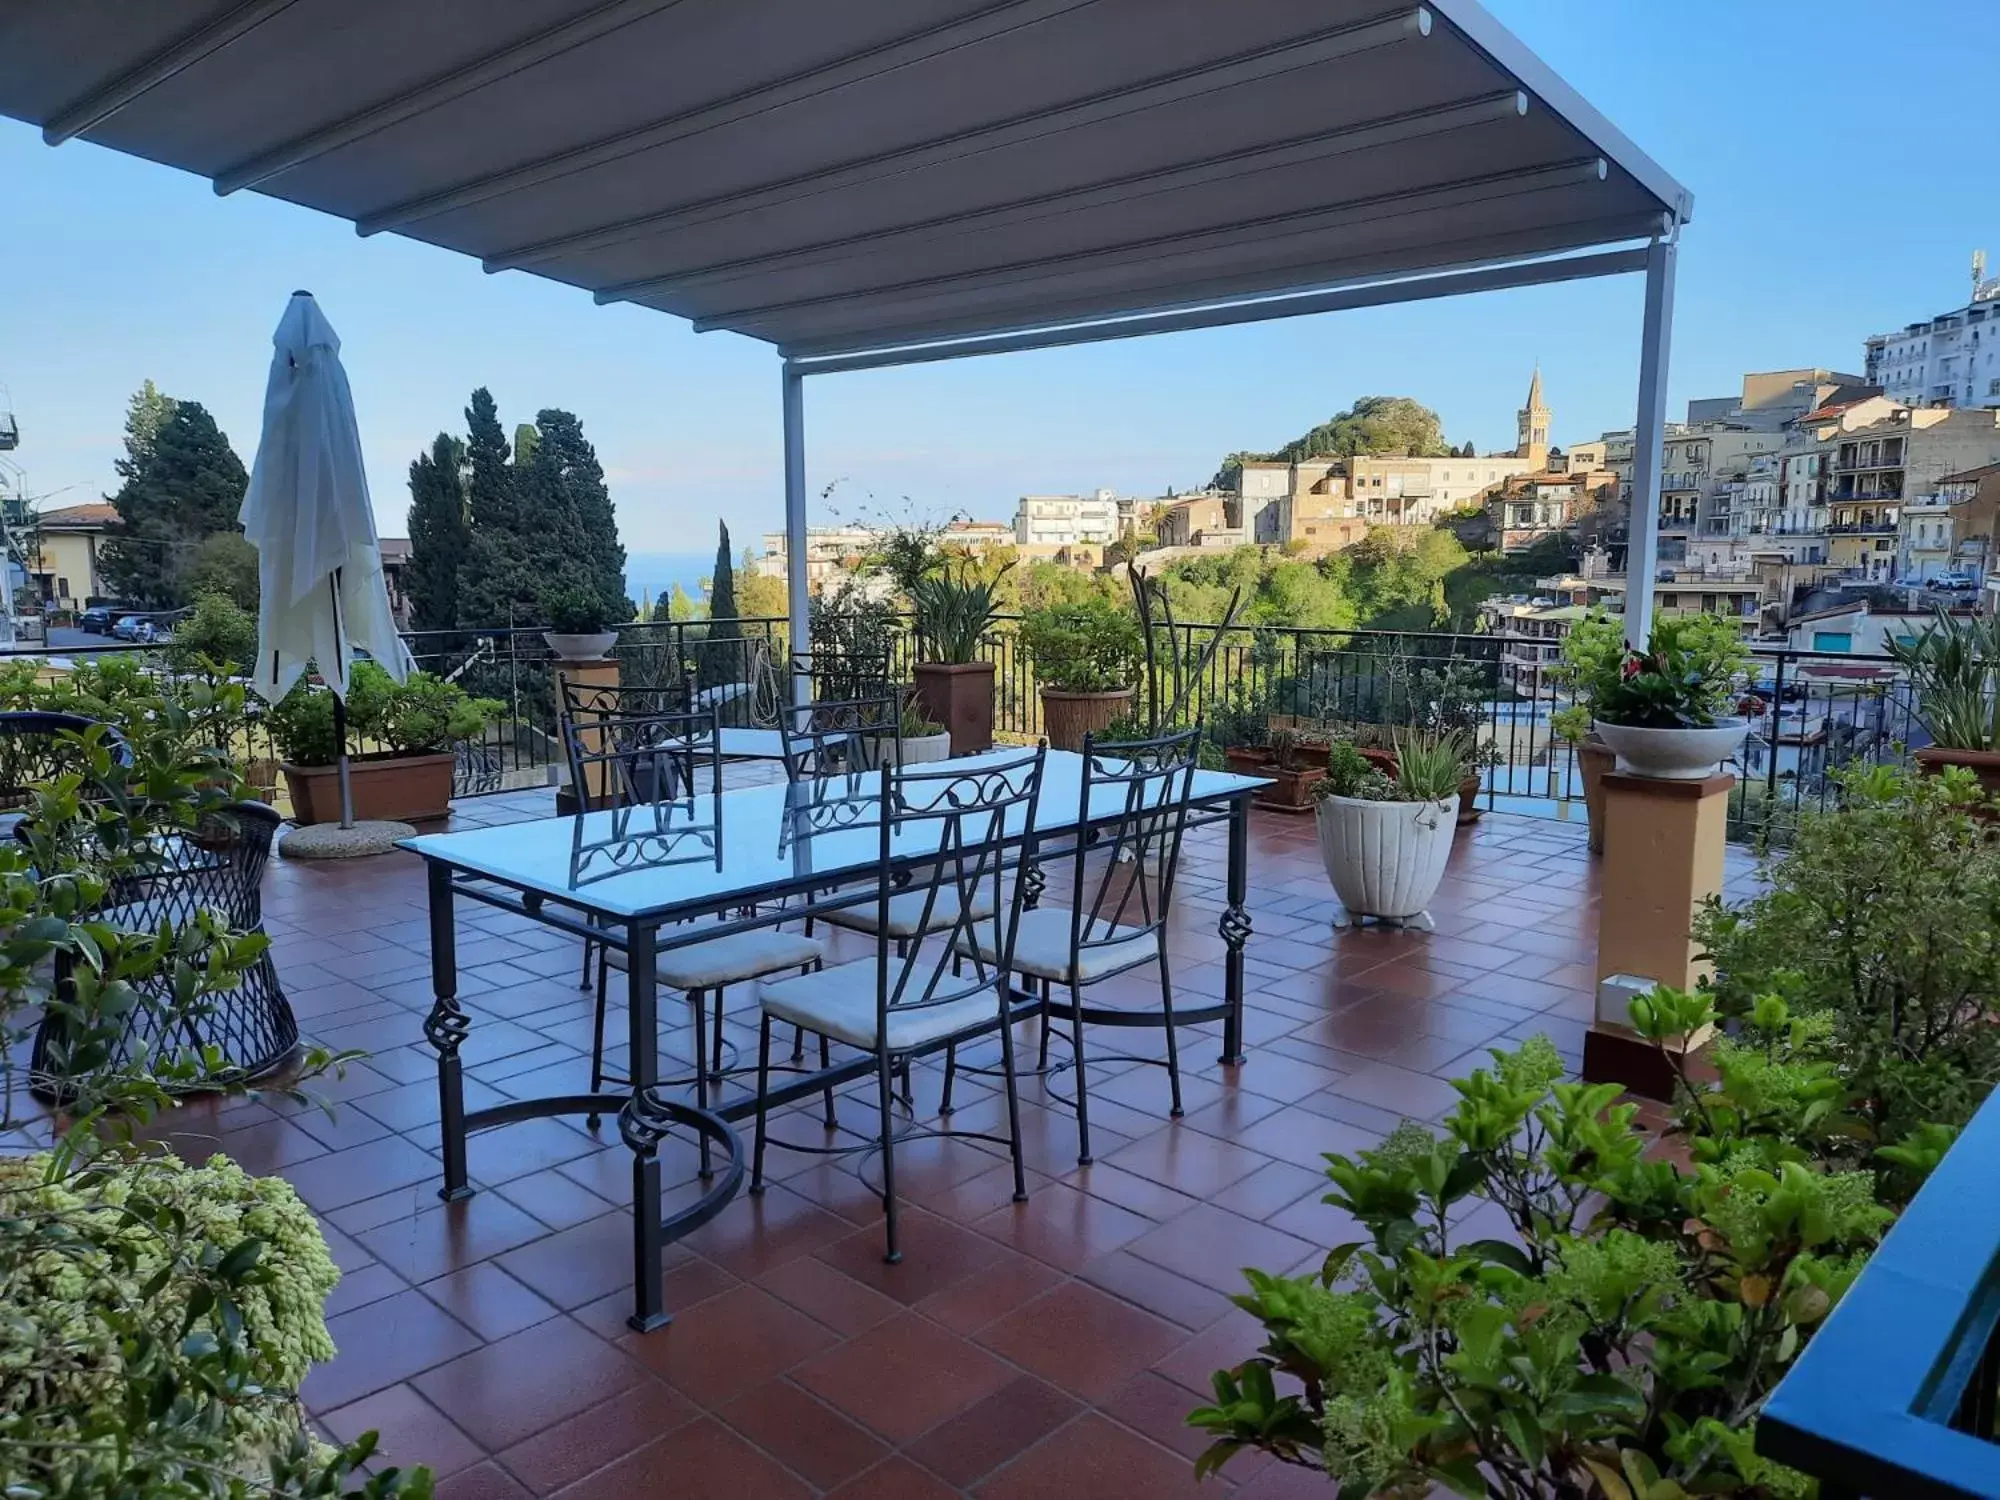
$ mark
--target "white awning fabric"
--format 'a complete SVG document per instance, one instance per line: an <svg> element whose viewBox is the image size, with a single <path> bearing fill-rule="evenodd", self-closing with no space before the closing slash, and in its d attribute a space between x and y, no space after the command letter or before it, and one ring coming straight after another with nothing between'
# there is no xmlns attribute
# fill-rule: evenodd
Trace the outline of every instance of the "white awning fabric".
<svg viewBox="0 0 2000 1500"><path fill-rule="evenodd" d="M489 270L520 269L770 343L789 358L833 357L1579 252L1668 233L1692 211L1688 193L1469 0L521 0L14 0L0 12L0 112L39 125L54 144L77 136L212 178L219 192L253 190L479 257Z"/></svg>

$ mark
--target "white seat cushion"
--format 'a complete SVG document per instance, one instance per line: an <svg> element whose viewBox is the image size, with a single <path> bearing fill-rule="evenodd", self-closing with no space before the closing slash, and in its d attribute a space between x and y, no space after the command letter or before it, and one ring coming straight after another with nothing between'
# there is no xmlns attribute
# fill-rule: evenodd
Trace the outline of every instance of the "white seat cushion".
<svg viewBox="0 0 2000 1500"><path fill-rule="evenodd" d="M1015 943L1013 970L1060 983L1071 983L1069 959L1072 914L1067 908L1045 908L1021 913ZM1158 938L1154 933L1095 923L1087 934L1094 942L1083 948L1076 983L1086 984L1158 956ZM990 962L997 962L997 930L991 923L975 927L969 936L976 939L980 956ZM969 957L974 950L968 936L960 936L954 946Z"/></svg>
<svg viewBox="0 0 2000 1500"><path fill-rule="evenodd" d="M760 983L760 1007L775 1018L871 1052L877 1047L878 967L874 957L829 967L807 975ZM926 1006L891 1006L888 1016L888 1051L907 1051L998 1021L1000 997L990 988L964 998Z"/></svg>
<svg viewBox="0 0 2000 1500"><path fill-rule="evenodd" d="M799 934L773 929L756 929L698 941L658 953L656 970L659 983L681 990L708 989L754 979L824 959L827 951L825 943Z"/></svg>
<svg viewBox="0 0 2000 1500"><path fill-rule="evenodd" d="M951 929L958 924L959 902L956 890L948 885L937 889L927 924L924 920L924 905L931 895L928 886L890 897L888 935L893 938L910 938ZM880 912L877 898L858 905L813 912L814 916L832 925L865 932L875 933ZM993 915L990 881L974 892L970 914L975 921Z"/></svg>

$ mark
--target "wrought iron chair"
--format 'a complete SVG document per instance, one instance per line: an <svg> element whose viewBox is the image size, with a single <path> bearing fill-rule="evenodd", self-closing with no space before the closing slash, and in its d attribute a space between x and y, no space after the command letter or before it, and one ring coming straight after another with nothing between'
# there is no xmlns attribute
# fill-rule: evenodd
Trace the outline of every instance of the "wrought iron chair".
<svg viewBox="0 0 2000 1500"><path fill-rule="evenodd" d="M647 837L660 837L641 823L634 843L630 813L678 802L707 805L712 814L722 791L719 711L714 705L695 713L651 713L588 705L586 698L614 690L588 689L576 694L565 680L561 733L573 786L601 810L576 813L580 848L595 834L599 817L612 841L643 856ZM656 959L657 982L685 993L693 1011L696 1033L693 1083L705 1108L711 1084L719 1084L723 1073L723 1013L727 986L791 969L817 968L825 956L825 945L811 937L769 927L738 931L664 949ZM585 941L585 984L596 960L590 1092L598 1093L606 1083L625 1086L630 1080L608 1075L604 1063L611 947L602 941Z"/></svg>
<svg viewBox="0 0 2000 1500"><path fill-rule="evenodd" d="M878 1086L878 1137L853 1146L795 1148L826 1154L881 1151L887 1261L898 1261L893 1078L915 1058L999 1031L1009 1125L1007 1137L948 1131L904 1132L909 1134L960 1134L1007 1145L1014 1169L1016 1202L1026 1200L1007 977L1022 900L1020 882L1005 880L1010 853L1032 826L1046 751L1040 747L1002 760L987 759L976 765L944 763L879 770L880 805L872 820L878 844L873 896L878 929L887 929L891 904L913 898L922 908L922 926L935 940L910 944L893 959L880 942L874 955L794 978L761 982L757 1100L751 1192L761 1192L769 1122L772 1024L789 1023L873 1055ZM997 945L990 956L973 948L967 974L954 955L977 928L992 933ZM922 858L924 874L907 885L898 884L898 866L914 852ZM855 825L835 822L824 833L851 841ZM946 911L957 914L947 925L933 925Z"/></svg>
<svg viewBox="0 0 2000 1500"><path fill-rule="evenodd" d="M1074 840L1068 907L1042 907L1022 913L1017 934L1003 934L984 922L957 940L961 954L996 959L1011 935L1011 971L1039 982L1044 1003L1039 1066L1046 1068L1051 1020L1068 1019L1075 1081L1080 1164L1090 1164L1085 1038L1085 1022L1126 1027L1158 1027L1164 1031L1173 1118L1183 1114L1166 926L1201 734L1200 727L1143 742L1099 743L1085 736L1079 810L1082 827L1097 821L1096 835ZM1082 992L1100 982L1155 961L1160 971L1161 1007L1158 1011L1087 1009ZM958 1066L955 1047L947 1053L943 1108L947 1109ZM1055 985L1067 989L1067 1001L1053 995Z"/></svg>
<svg viewBox="0 0 2000 1500"><path fill-rule="evenodd" d="M117 728L79 715L54 711L25 710L0 712L0 816L18 812L30 803L32 789L49 783L64 774L89 770L89 756L76 738L94 729L101 729L106 748L121 765L131 764L131 750Z"/></svg>
<svg viewBox="0 0 2000 1500"><path fill-rule="evenodd" d="M29 1069L31 1086L39 1097L61 1100L73 1097L84 1070L131 1068L181 1049L198 1058L212 1046L225 1062L226 1073L204 1075L195 1088L253 1080L278 1070L290 1057L298 1041L298 1027L267 949L227 993L207 997L191 1012L177 1006L170 973L139 982L151 1004L134 1007L108 1051L81 1061L75 1054L64 996L69 987L67 973L57 971L57 998L38 1026ZM145 850L146 867L119 878L96 918L123 932L144 933L187 928L204 912L215 912L233 932L261 931L261 882L281 816L263 803L244 800L204 813L194 831L160 835Z"/></svg>

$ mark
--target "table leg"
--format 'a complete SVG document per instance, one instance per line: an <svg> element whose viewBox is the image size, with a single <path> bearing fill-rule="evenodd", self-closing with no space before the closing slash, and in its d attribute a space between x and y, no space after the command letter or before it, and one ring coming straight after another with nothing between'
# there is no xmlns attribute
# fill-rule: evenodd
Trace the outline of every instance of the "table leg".
<svg viewBox="0 0 2000 1500"><path fill-rule="evenodd" d="M661 1281L663 1243L661 1169L657 1151L670 1123L658 1100L658 1033L656 1011L656 932L650 927L634 922L627 927L629 1062L632 1095L620 1113L620 1136L633 1153L632 1188L635 1311L626 1320L636 1330L647 1333L667 1324ZM705 1059L697 1059L697 1069L705 1065Z"/></svg>
<svg viewBox="0 0 2000 1500"><path fill-rule="evenodd" d="M1244 972L1243 949L1253 927L1244 904L1247 896L1247 865L1249 826L1249 798L1241 795L1230 804L1227 862L1226 908L1218 926L1226 945L1225 968L1225 999L1229 1009L1224 1024L1221 1062L1225 1065L1240 1065L1244 1060L1242 1040L1243 1034Z"/></svg>
<svg viewBox="0 0 2000 1500"><path fill-rule="evenodd" d="M435 1000L424 1024L426 1038L437 1052L443 1174L444 1180L439 1196L448 1202L472 1196L468 1180L464 1097L460 1048L470 1029L469 1017L456 998L457 979L452 871L441 863L430 863L427 873L430 940Z"/></svg>
<svg viewBox="0 0 2000 1500"><path fill-rule="evenodd" d="M1039 861L1036 840L1031 836L1024 840L1020 878L1022 889L1022 910L1037 910L1046 886L1046 874Z"/></svg>

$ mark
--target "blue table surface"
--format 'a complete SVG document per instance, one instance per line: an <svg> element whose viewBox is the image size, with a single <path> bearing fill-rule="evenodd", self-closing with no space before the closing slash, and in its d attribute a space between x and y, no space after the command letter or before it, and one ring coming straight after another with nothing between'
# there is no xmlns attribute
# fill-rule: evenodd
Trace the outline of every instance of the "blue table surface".
<svg viewBox="0 0 2000 1500"><path fill-rule="evenodd" d="M873 868L880 858L880 773L795 784L773 784L685 798L673 802L414 837L399 845L428 859L570 905L615 917L646 917L680 908L712 910L737 898ZM1046 760L1033 831L1056 835L1086 822L1115 817L1125 808L1126 788L1117 783L1095 785L1088 819L1081 808L1083 757L1071 752L1049 751ZM1198 769L1193 776L1191 801L1210 805L1264 785L1258 778ZM920 819L892 832L891 858L917 860L935 852L942 819ZM1022 751L1005 749L920 768L962 770L967 776L1020 758ZM1024 832L1016 818L1005 831L1010 838Z"/></svg>

